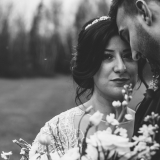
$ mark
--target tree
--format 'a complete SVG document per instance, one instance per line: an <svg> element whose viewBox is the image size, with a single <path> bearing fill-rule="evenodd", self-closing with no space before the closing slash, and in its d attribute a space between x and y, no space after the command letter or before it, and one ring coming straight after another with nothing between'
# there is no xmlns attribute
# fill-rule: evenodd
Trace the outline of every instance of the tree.
<svg viewBox="0 0 160 160"><path fill-rule="evenodd" d="M3 76L7 76L8 74L8 70L10 66L10 64L8 60L9 54L10 37L9 32L9 26L8 22L9 12L3 17L2 24L2 29L0 35L0 75Z"/></svg>

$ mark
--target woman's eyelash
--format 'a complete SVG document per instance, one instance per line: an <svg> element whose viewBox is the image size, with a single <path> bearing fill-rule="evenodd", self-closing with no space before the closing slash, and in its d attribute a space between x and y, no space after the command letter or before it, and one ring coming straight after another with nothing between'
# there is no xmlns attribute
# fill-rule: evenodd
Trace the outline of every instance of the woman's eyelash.
<svg viewBox="0 0 160 160"><path fill-rule="evenodd" d="M114 56L111 54L104 54L103 58L104 56L104 59L110 59Z"/></svg>

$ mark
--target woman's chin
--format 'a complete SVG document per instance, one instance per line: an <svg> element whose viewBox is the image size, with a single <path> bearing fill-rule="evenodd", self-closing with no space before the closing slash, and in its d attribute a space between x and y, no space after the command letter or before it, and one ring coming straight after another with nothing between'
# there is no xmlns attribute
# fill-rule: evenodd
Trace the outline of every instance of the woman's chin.
<svg viewBox="0 0 160 160"><path fill-rule="evenodd" d="M112 95L114 98L112 99L118 100L122 100L123 99L123 95L122 92L123 86L121 87L117 87L113 88L112 92L111 90Z"/></svg>

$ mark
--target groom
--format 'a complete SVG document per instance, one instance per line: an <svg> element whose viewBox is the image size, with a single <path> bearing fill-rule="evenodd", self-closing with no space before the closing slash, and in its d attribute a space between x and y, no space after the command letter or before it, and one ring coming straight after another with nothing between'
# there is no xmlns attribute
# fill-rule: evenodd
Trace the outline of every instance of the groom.
<svg viewBox="0 0 160 160"><path fill-rule="evenodd" d="M151 66L156 66L156 73L160 76L160 0L113 0L109 14L109 15L113 20L113 22L117 24L120 36L131 45L132 53L132 57L134 60L138 60L140 56L147 58L153 65ZM138 108L136 112L135 121L134 135L138 135L138 130L142 125L145 115L149 115L153 112L160 114L160 85L158 84L159 88L154 90L148 89L142 102ZM160 159L160 154L158 154L151 160L156 160ZM159 132L156 139L160 144L160 127ZM157 80L160 81L160 77L157 76Z"/></svg>

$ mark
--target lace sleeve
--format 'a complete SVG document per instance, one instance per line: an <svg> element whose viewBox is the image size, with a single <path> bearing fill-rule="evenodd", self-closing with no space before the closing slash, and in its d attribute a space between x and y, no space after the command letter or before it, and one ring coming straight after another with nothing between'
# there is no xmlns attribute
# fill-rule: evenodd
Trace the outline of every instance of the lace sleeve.
<svg viewBox="0 0 160 160"><path fill-rule="evenodd" d="M43 135L47 135L50 136L51 140L51 144L49 146L49 151L51 152L55 152L55 151L59 152L60 155L64 154L63 153L63 149L61 147L63 146L64 142L63 138L59 130L59 117L57 116L55 117L50 121L46 123L44 127L42 127L40 131L36 137L32 145L32 147L29 155L30 157L37 153L42 154L47 151L45 146L40 144L39 141L39 137Z"/></svg>
<svg viewBox="0 0 160 160"><path fill-rule="evenodd" d="M76 115L80 115L82 114L82 110L81 112L77 107L75 108L73 108L65 112L64 112L50 120L50 121L46 123L44 127L42 127L40 131L36 137L33 143L29 156L30 157L34 156L37 153L41 153L39 154L46 152L46 147L40 144L38 140L41 135L46 135L50 136L51 140L51 144L49 146L49 151L53 153L54 152L56 151L61 156L69 149L74 147L77 143L76 130L74 126L74 116Z"/></svg>

